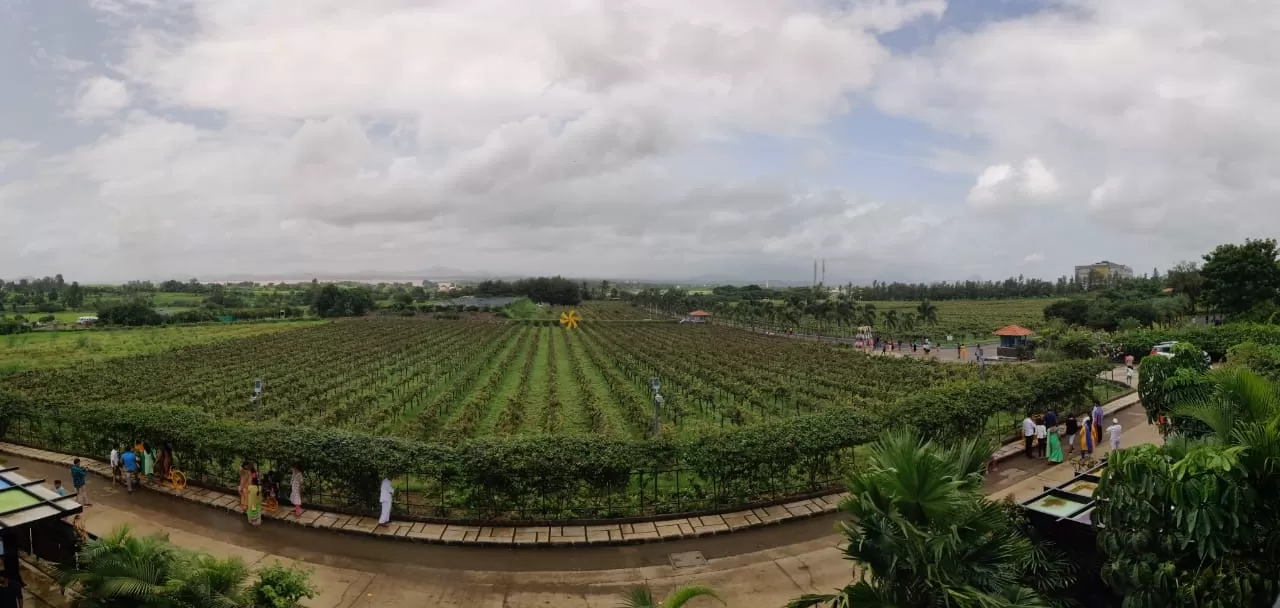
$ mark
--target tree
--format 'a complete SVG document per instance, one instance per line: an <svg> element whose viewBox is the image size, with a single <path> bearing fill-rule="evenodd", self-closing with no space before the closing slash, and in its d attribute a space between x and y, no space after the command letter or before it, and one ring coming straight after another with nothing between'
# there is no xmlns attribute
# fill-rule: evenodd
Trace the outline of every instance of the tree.
<svg viewBox="0 0 1280 608"><path fill-rule="evenodd" d="M177 548L169 544L163 535L140 537L132 536L127 526L120 526L108 535L89 541L78 553L75 568L63 573L60 583L63 589L76 585L82 597L76 604L77 608L159 608L172 605L164 598L166 582L175 575L179 564Z"/></svg>
<svg viewBox="0 0 1280 608"><path fill-rule="evenodd" d="M1231 244L1220 245L1204 257L1205 262L1200 272L1203 282L1203 300L1216 311L1226 314L1244 314L1260 304L1274 303L1280 295L1280 267L1277 263L1277 242L1273 239L1248 239L1243 245Z"/></svg>
<svg viewBox="0 0 1280 608"><path fill-rule="evenodd" d="M249 569L239 557L221 558L182 549L171 544L166 535L133 536L128 526L120 526L107 535L87 542L80 548L73 568L62 573L60 582L63 589L74 588L79 594L73 605L82 608L295 608L301 598L314 596L315 588L310 584L308 571L276 565L263 568L252 587L248 587Z"/></svg>
<svg viewBox="0 0 1280 608"><path fill-rule="evenodd" d="M99 309L98 316L101 323L109 325L136 326L157 325L163 324L163 317L142 300L132 299L128 301L118 304L106 306Z"/></svg>
<svg viewBox="0 0 1280 608"><path fill-rule="evenodd" d="M925 298L917 307L916 310L920 322L931 326L937 323L937 306Z"/></svg>
<svg viewBox="0 0 1280 608"><path fill-rule="evenodd" d="M64 304L67 308L75 310L82 306L84 302L84 291L78 282L72 282L70 286L63 292L63 300Z"/></svg>
<svg viewBox="0 0 1280 608"><path fill-rule="evenodd" d="M318 294L312 306L313 311L319 316L329 318L334 317L361 316L373 308L374 302L371 294L367 289L359 288L343 288L333 284L326 284L318 290Z"/></svg>
<svg viewBox="0 0 1280 608"><path fill-rule="evenodd" d="M1146 445L1111 453L1103 480L1096 491L1099 543L1107 560L1101 572L1106 583L1125 596L1125 608L1271 607L1280 588L1274 574L1280 570L1280 504L1273 498L1280 494L1280 475L1276 475L1280 454L1280 388L1245 367L1232 367L1206 372L1203 377L1204 390L1190 391L1173 406L1173 419L1190 418L1208 431L1197 439L1175 434L1162 446Z"/></svg>
<svg viewBox="0 0 1280 608"><path fill-rule="evenodd" d="M1188 299L1190 311L1194 315L1197 304L1200 300L1203 287L1203 279L1199 266L1193 262L1182 262L1169 269L1166 277L1167 285L1177 294L1183 295Z"/></svg>
<svg viewBox="0 0 1280 608"><path fill-rule="evenodd" d="M655 601L651 590L648 585L635 587L620 595L622 600L621 608L681 608L694 598L706 596L713 598L723 604L713 589L703 586L691 585L679 587L673 590L660 602Z"/></svg>
<svg viewBox="0 0 1280 608"><path fill-rule="evenodd" d="M1032 544L1009 505L988 500L983 494L983 470L992 452L975 439L945 447L908 433L892 432L873 444L865 466L852 475L848 483L850 495L839 507L852 518L839 526L848 541L844 550L847 558L857 563L863 577L831 595L806 595L787 604L791 608L825 605L894 608L977 608L1050 606L1043 598L1067 588L1072 583L1071 566L1049 557L1047 543Z"/></svg>

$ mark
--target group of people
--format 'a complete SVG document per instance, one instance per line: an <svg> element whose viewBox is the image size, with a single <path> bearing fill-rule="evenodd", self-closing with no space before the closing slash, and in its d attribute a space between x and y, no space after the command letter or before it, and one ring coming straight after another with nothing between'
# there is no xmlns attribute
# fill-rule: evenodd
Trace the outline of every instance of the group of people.
<svg viewBox="0 0 1280 608"><path fill-rule="evenodd" d="M1021 422L1024 439L1024 455L1030 459L1045 459L1051 463L1061 463L1064 459L1063 444L1067 445L1067 453L1074 453L1077 440L1083 457L1091 456L1096 446L1100 444L1103 436L1104 412L1101 404L1095 401L1091 410L1086 414L1077 418L1075 414L1068 415L1060 422L1057 413L1051 409L1035 417L1029 415ZM1112 450L1119 449L1122 430L1117 418L1113 418L1111 425L1106 427L1105 431Z"/></svg>
<svg viewBox="0 0 1280 608"><path fill-rule="evenodd" d="M153 447L138 439L131 450L121 451L118 445L113 447L109 455L109 460L113 474L113 483L123 483L131 494L135 483L150 483L157 479L166 479L173 464L172 450L166 445L158 451Z"/></svg>
<svg viewBox="0 0 1280 608"><path fill-rule="evenodd" d="M278 504L279 483L272 472L261 477L256 463L246 461L241 464L238 490L242 507L250 524L256 526L261 525L264 501L270 498L275 498ZM294 507L294 516L302 516L302 501L301 494L304 477L300 463L294 462L291 470L289 498Z"/></svg>

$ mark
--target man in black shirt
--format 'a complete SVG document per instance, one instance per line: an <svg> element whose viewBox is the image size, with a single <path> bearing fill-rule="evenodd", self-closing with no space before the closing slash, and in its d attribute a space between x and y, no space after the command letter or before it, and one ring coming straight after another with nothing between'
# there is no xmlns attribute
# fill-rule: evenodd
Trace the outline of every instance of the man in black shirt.
<svg viewBox="0 0 1280 608"><path fill-rule="evenodd" d="M1077 435L1079 431L1079 424L1075 414L1067 416L1065 423L1065 441L1068 447L1068 453L1073 453L1076 443Z"/></svg>

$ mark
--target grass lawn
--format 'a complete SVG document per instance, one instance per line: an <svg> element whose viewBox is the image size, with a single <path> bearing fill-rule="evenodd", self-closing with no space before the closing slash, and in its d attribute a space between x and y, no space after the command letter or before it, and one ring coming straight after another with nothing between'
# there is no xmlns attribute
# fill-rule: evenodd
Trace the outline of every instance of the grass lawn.
<svg viewBox="0 0 1280 608"><path fill-rule="evenodd" d="M126 356L152 353L179 347L283 331L316 324L323 321L289 321L289 322L229 324L187 326L180 325L129 329L93 329L46 331L0 336L0 374L38 368L64 367L86 362Z"/></svg>

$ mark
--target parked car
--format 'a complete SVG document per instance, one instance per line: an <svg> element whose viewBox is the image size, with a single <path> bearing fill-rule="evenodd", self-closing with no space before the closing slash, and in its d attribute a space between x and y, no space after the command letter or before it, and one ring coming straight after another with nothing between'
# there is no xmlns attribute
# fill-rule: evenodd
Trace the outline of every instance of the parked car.
<svg viewBox="0 0 1280 608"><path fill-rule="evenodd" d="M1153 347L1150 354L1156 356L1160 356L1170 358L1174 357L1173 348L1180 342L1176 341L1170 341L1157 344ZM1206 351L1202 351L1204 359L1206 365L1211 365L1212 360Z"/></svg>

